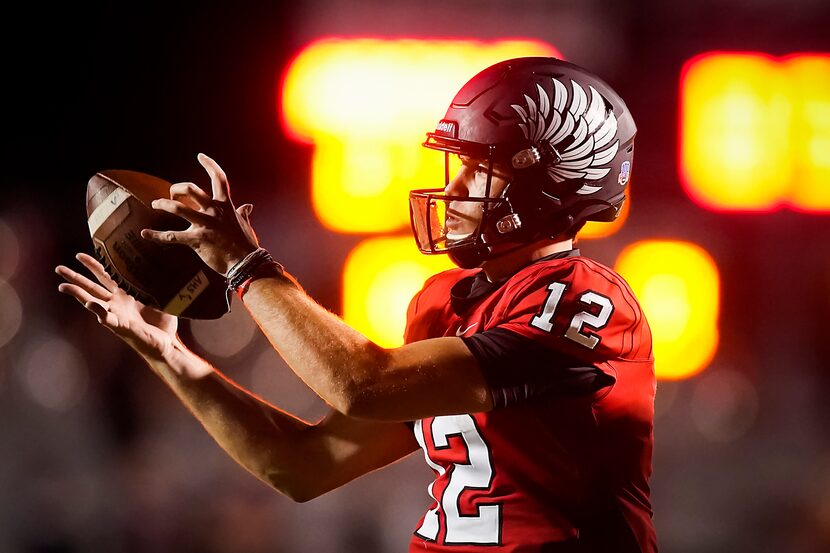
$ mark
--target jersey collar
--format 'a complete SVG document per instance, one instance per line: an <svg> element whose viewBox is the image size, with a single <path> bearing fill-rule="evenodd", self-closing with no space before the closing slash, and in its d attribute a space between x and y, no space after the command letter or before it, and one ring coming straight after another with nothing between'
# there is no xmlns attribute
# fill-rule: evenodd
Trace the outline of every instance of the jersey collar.
<svg viewBox="0 0 830 553"><path fill-rule="evenodd" d="M464 278L455 283L450 291L450 300L453 311L456 315L461 315L478 302L489 295L496 290L510 278L497 282L490 282L482 269L474 274ZM549 260L576 256L580 255L579 249L575 248L567 251L557 252L534 261L527 266Z"/></svg>

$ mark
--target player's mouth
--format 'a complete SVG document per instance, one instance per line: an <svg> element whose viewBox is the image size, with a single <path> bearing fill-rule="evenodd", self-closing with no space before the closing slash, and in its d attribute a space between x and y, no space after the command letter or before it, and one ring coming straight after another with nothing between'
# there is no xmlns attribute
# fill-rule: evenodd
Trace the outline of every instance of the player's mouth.
<svg viewBox="0 0 830 553"><path fill-rule="evenodd" d="M451 208L447 208L445 224L447 228L456 229L459 227L471 225L474 226L477 224L478 220L474 217Z"/></svg>
<svg viewBox="0 0 830 553"><path fill-rule="evenodd" d="M456 211L448 209L445 224L445 234L447 239L451 241L459 241L470 237L477 224L477 219Z"/></svg>

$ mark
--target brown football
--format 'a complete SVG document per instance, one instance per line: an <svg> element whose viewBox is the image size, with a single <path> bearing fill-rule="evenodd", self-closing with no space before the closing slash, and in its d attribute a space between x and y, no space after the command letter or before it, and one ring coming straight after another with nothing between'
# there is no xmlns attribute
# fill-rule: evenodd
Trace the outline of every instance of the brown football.
<svg viewBox="0 0 830 553"><path fill-rule="evenodd" d="M157 177L139 172L124 170L106 170L97 173L88 181L86 199L88 225L96 255L112 278L128 293L142 302L177 316L199 319L216 319L228 312L230 299L225 278L209 268L190 247L180 244L161 244L142 238L139 233L145 228L160 230L185 230L190 224L182 218L151 208L151 202L156 199L169 197L170 183Z"/></svg>

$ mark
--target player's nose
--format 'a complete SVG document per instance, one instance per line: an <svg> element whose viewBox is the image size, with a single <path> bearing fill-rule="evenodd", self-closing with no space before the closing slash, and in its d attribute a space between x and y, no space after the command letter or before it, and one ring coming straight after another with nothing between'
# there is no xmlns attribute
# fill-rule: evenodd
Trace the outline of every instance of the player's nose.
<svg viewBox="0 0 830 553"><path fill-rule="evenodd" d="M469 192L469 176L463 167L462 167L455 176L445 187L445 194L453 196L467 196Z"/></svg>

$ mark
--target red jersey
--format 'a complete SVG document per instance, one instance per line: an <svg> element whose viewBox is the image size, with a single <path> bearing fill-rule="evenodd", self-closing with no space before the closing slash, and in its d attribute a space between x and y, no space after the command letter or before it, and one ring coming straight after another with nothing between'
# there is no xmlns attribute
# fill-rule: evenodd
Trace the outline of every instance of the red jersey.
<svg viewBox="0 0 830 553"><path fill-rule="evenodd" d="M557 542L579 543L590 531L596 536L623 533L631 546L627 549L614 545L614 551L656 552L656 540L651 518L648 481L651 471L655 382L650 328L628 284L612 270L582 256L541 260L524 268L459 315L450 304L450 291L455 284L478 271L455 269L431 277L409 306L405 336L406 343L443 336L468 336L493 329L509 330L602 371L614 379L613 384L590 394L558 396L555 391L522 403L488 412L426 418L414 424L415 435L436 478L428 490L434 502L419 523L410 544L410 552L434 551L458 553L493 551L540 553L554 550ZM519 373L526 368L509 368Z"/></svg>

